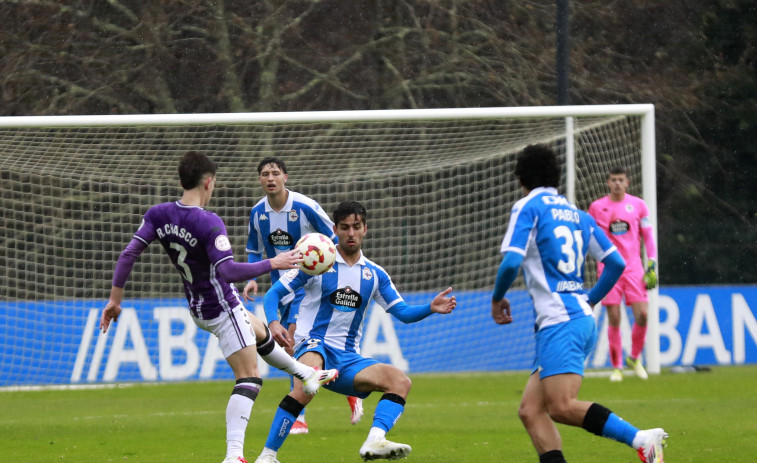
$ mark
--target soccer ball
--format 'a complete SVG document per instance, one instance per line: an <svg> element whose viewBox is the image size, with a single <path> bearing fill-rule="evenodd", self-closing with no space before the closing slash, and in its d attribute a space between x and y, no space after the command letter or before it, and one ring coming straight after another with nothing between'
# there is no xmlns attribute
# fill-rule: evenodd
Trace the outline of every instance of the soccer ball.
<svg viewBox="0 0 757 463"><path fill-rule="evenodd" d="M303 261L300 265L302 271L310 275L320 275L331 269L334 264L336 256L336 249L334 244L331 239L324 235L319 233L310 233L305 235L296 243L295 248L303 254Z"/></svg>

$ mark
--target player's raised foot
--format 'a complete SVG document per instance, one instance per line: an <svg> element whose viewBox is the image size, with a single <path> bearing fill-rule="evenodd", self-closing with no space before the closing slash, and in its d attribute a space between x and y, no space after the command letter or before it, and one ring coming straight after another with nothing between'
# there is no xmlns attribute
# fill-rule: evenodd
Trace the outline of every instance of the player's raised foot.
<svg viewBox="0 0 757 463"><path fill-rule="evenodd" d="M655 428L653 429L638 431L643 434L644 441L638 449L638 456L643 463L664 463L663 453L663 449L666 445L668 434L661 428Z"/></svg>
<svg viewBox="0 0 757 463"><path fill-rule="evenodd" d="M231 458L227 458L221 463L248 463L248 462L245 458L240 456L240 457Z"/></svg>
<svg viewBox="0 0 757 463"><path fill-rule="evenodd" d="M644 380L648 379L648 375L641 362L641 358L633 359L629 356L626 359L626 363L629 367L633 369L637 377Z"/></svg>
<svg viewBox="0 0 757 463"><path fill-rule="evenodd" d="M623 379L622 371L619 369L614 369L609 378L611 382L621 382Z"/></svg>
<svg viewBox="0 0 757 463"><path fill-rule="evenodd" d="M334 380L338 377L338 370L334 369L325 370L315 369L314 373L308 378L303 381L303 389L306 394L311 395L315 394L317 392L321 385L327 384Z"/></svg>
<svg viewBox="0 0 757 463"><path fill-rule="evenodd" d="M357 397L352 396L348 396L347 399L351 409L351 424L355 425L360 421L363 415L363 410L362 399Z"/></svg>
<svg viewBox="0 0 757 463"><path fill-rule="evenodd" d="M364 443L360 450L360 456L365 461L383 459L392 460L396 460L407 457L410 453L412 449L409 445L394 442L383 439L378 439Z"/></svg>
<svg viewBox="0 0 757 463"><path fill-rule="evenodd" d="M294 423L290 431L290 434L307 434L309 431L308 426L304 418L301 420L298 418Z"/></svg>

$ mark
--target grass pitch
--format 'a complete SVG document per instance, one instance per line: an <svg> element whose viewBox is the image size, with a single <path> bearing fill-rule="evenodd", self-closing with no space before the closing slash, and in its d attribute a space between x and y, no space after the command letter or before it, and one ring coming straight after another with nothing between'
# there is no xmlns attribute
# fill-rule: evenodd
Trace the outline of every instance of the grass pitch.
<svg viewBox="0 0 757 463"><path fill-rule="evenodd" d="M209 382L115 386L104 389L0 391L0 461L29 463L72 462L145 462L220 463L225 453L225 406L233 384L229 382ZM668 462L751 462L757 454L757 420L753 417L757 406L757 366L717 367L706 373L673 374L666 371L645 381L629 376L621 383L610 383L606 377L586 377L579 398L599 402L639 428L663 427L671 434L665 456ZM526 372L441 375L411 375L414 385L404 414L388 438L411 445L414 449L407 462L538 462L529 438L518 419L516 411L527 376ZM379 394L375 393L365 401L366 415L358 425L349 425L349 407L345 397L322 390L307 409L310 434L290 436L278 457L284 463L309 462L361 462L357 452L366 435ZM633 449L575 428L560 426L567 461L592 463L638 462ZM275 408L288 390L288 380L266 380L253 410L246 441L246 457L253 462L264 443Z"/></svg>

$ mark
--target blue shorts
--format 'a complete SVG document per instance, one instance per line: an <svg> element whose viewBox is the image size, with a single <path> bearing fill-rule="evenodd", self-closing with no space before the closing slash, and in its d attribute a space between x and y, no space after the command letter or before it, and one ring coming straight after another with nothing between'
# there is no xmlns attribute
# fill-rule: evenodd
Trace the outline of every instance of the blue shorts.
<svg viewBox="0 0 757 463"><path fill-rule="evenodd" d="M536 333L536 355L533 372L539 371L541 378L561 374L575 373L583 376L585 360L593 351L597 338L597 329L594 317L590 316L586 316L543 328Z"/></svg>
<svg viewBox="0 0 757 463"><path fill-rule="evenodd" d="M298 359L307 352L316 352L320 354L324 360L324 369L338 369L339 374L336 380L323 386L326 389L348 396L354 396L363 399L369 396L371 392L359 392L354 389L354 378L361 371L368 367L379 363L378 361L370 358L365 358L354 352L348 352L337 349L327 345L321 339L315 338L309 338L300 343L297 347L295 352L294 357Z"/></svg>

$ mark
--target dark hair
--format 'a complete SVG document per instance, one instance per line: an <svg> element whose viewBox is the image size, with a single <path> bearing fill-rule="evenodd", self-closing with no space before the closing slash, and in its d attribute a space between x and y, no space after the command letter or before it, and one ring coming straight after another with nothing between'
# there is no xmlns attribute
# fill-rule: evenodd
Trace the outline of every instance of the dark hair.
<svg viewBox="0 0 757 463"><path fill-rule="evenodd" d="M515 170L515 174L525 188L532 190L538 187L551 187L558 188L561 174L561 167L558 162L556 154L545 145L529 145L518 155Z"/></svg>
<svg viewBox="0 0 757 463"><path fill-rule="evenodd" d="M189 151L183 157L178 166L178 172L181 185L185 190L189 190L198 186L205 175L209 174L213 176L216 175L217 167L216 163L208 158L206 155L195 151Z"/></svg>
<svg viewBox="0 0 757 463"><path fill-rule="evenodd" d="M625 168L621 166L613 166L610 170L608 174L608 178L613 175L624 175L628 176L626 168Z"/></svg>
<svg viewBox="0 0 757 463"><path fill-rule="evenodd" d="M334 223L337 224L342 220L354 214L358 218L365 224L367 221L367 216L366 207L355 201L346 201L340 203L333 212Z"/></svg>
<svg viewBox="0 0 757 463"><path fill-rule="evenodd" d="M284 174L288 174L284 161L278 158L274 157L266 157L260 161L258 165L257 170L258 174L260 174L262 170L265 166L269 164L273 164L277 166Z"/></svg>

